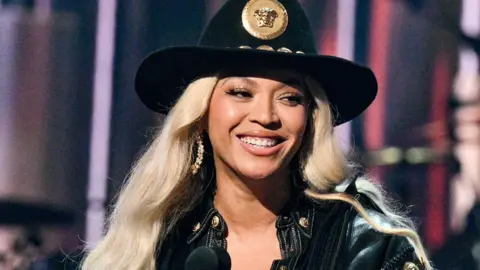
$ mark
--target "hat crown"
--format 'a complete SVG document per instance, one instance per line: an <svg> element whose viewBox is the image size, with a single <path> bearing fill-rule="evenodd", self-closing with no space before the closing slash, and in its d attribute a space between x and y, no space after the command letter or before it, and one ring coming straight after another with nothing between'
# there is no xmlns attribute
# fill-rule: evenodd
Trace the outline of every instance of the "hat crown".
<svg viewBox="0 0 480 270"><path fill-rule="evenodd" d="M224 4L207 25L199 41L200 46L231 48L238 48L241 46L248 46L254 48L261 46L269 46L276 50L280 48L287 48L293 51L301 51L308 54L317 54L316 46L314 40L309 21L300 3L296 0L229 0ZM264 39L256 37L245 28L245 20L257 21L258 25L268 30L268 27L272 27L272 23L283 23L283 20L289 20L284 29L278 31L278 36L270 38ZM252 10L245 14L245 7L254 3ZM279 13L284 9L286 11L285 18L280 17ZM281 10L268 8L271 4Z"/></svg>

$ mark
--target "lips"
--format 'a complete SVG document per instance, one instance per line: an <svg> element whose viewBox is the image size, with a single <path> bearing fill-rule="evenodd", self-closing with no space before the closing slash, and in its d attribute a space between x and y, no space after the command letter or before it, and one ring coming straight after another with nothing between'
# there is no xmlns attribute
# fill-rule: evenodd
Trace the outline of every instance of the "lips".
<svg viewBox="0 0 480 270"><path fill-rule="evenodd" d="M252 131L244 133L238 134L237 133L237 137L242 145L246 150L252 154L257 155L266 156L274 154L281 149L283 144L286 140L286 138L280 135L275 132L267 131Z"/></svg>

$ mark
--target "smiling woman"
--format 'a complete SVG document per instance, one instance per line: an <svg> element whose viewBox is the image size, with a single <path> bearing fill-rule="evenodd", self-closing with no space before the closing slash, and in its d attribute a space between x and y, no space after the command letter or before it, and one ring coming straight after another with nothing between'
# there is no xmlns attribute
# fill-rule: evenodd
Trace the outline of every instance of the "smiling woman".
<svg viewBox="0 0 480 270"><path fill-rule="evenodd" d="M289 165L293 157L300 147L307 123L308 107L302 89L290 84L285 83L282 78L287 78L284 73L269 73L254 75L258 77L227 77L220 80L214 90L212 96L207 119L206 130L213 147L215 165L217 176L240 173L242 178L254 180L269 178L278 183L285 182L283 178L288 177ZM296 81L297 85L301 82L298 76Z"/></svg>
<svg viewBox="0 0 480 270"><path fill-rule="evenodd" d="M379 187L375 186L346 160L336 143L333 132L335 126L350 120L365 110L374 99L377 89L375 78L369 69L338 58L317 55L306 16L296 0L256 0L246 1L229 0L208 26L198 46L173 48L158 51L147 57L140 67L136 79L136 89L142 101L152 110L168 113L161 131L135 166L115 205L106 235L102 242L88 254L82 269L185 269L216 269L431 269L422 245L410 221L392 210ZM191 82L182 93L177 91L184 81ZM262 49L236 49L244 44ZM205 268L189 268L209 263L216 263ZM269 23L254 23L266 16ZM229 24L234 31L223 32Z"/></svg>

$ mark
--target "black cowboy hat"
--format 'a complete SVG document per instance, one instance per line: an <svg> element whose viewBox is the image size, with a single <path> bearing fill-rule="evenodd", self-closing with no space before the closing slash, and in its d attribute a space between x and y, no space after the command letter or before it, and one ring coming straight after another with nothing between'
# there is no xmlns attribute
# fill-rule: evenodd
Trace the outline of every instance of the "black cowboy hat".
<svg viewBox="0 0 480 270"><path fill-rule="evenodd" d="M152 53L142 62L136 74L135 83L136 90L142 102L149 108L160 113L166 113L183 92L183 88L197 78L212 75L222 70L234 68L254 69L258 68L277 69L290 69L309 76L318 81L325 91L335 116L335 126L346 122L362 113L373 101L377 92L377 82L375 76L370 69L338 57L318 55L309 22L305 13L297 0L228 0L212 19L204 31L197 46L189 46L166 48Z"/></svg>

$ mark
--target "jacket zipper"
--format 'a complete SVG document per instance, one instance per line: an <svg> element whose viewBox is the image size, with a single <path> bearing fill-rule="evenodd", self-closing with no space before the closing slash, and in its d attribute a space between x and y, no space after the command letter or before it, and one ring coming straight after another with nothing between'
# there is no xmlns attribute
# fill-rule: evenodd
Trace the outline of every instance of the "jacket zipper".
<svg viewBox="0 0 480 270"><path fill-rule="evenodd" d="M407 260L407 255L409 252L413 252L413 247L407 247L399 254L398 254L393 258L386 263L385 267L382 268L382 270L395 270L400 268L394 268L394 267L399 265L399 263L405 262L406 258Z"/></svg>

